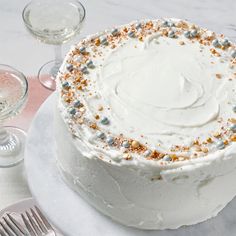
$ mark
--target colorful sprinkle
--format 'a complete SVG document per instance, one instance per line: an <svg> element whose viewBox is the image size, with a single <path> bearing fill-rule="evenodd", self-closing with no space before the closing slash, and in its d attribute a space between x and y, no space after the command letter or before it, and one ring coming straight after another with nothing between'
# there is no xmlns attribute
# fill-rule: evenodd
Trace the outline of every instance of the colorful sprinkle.
<svg viewBox="0 0 236 236"><path fill-rule="evenodd" d="M127 141L123 141L122 146L126 148L129 148L130 146L129 142Z"/></svg>
<svg viewBox="0 0 236 236"><path fill-rule="evenodd" d="M223 141L221 140L220 140L216 143L216 147L221 150L222 149L226 148L225 147L225 145Z"/></svg>
<svg viewBox="0 0 236 236"><path fill-rule="evenodd" d="M172 30L168 32L168 37L170 38L174 38L175 36L175 32Z"/></svg>
<svg viewBox="0 0 236 236"><path fill-rule="evenodd" d="M215 39L212 41L212 45L215 47L219 47L220 45L219 41L217 40L219 39Z"/></svg>
<svg viewBox="0 0 236 236"><path fill-rule="evenodd" d="M96 133L96 135L97 137L102 139L105 138L105 134L103 132L99 131Z"/></svg>
<svg viewBox="0 0 236 236"><path fill-rule="evenodd" d="M133 140L131 144L132 148L138 148L140 145L138 141L134 140L134 142Z"/></svg>
<svg viewBox="0 0 236 236"><path fill-rule="evenodd" d="M165 155L163 158L163 161L171 161L172 160L170 156L169 155Z"/></svg>
<svg viewBox="0 0 236 236"><path fill-rule="evenodd" d="M135 27L137 30L141 28L142 28L142 24L141 23L137 23L135 26Z"/></svg>
<svg viewBox="0 0 236 236"><path fill-rule="evenodd" d="M71 115L75 115L76 113L76 109L75 108L71 108L70 107L69 112Z"/></svg>
<svg viewBox="0 0 236 236"><path fill-rule="evenodd" d="M236 124L232 124L230 127L230 130L234 132L236 132Z"/></svg>
<svg viewBox="0 0 236 236"><path fill-rule="evenodd" d="M109 136L108 138L107 136L106 142L109 144L107 145L112 145L114 142L114 138Z"/></svg>
<svg viewBox="0 0 236 236"><path fill-rule="evenodd" d="M102 36L101 38L100 36L100 41L102 45L108 45L108 42L106 37Z"/></svg>
<svg viewBox="0 0 236 236"><path fill-rule="evenodd" d="M190 38L191 36L191 35L190 31L186 31L185 30L184 35L186 38Z"/></svg>
<svg viewBox="0 0 236 236"><path fill-rule="evenodd" d="M85 53L86 52L86 48L83 46L79 48L80 53Z"/></svg>
<svg viewBox="0 0 236 236"><path fill-rule="evenodd" d="M147 150L144 152L144 156L147 157L151 155L151 150Z"/></svg>
<svg viewBox="0 0 236 236"><path fill-rule="evenodd" d="M224 39L223 40L221 43L222 46L230 46L230 43L228 39L226 38Z"/></svg>
<svg viewBox="0 0 236 236"><path fill-rule="evenodd" d="M234 50L233 52L232 50L231 56L234 58L236 58L236 50Z"/></svg>
<svg viewBox="0 0 236 236"><path fill-rule="evenodd" d="M95 67L92 60L89 60L89 62L88 60L86 64L88 68L93 69Z"/></svg>
<svg viewBox="0 0 236 236"><path fill-rule="evenodd" d="M174 27L176 25L174 23L170 21L169 23L168 21L168 27Z"/></svg>
<svg viewBox="0 0 236 236"><path fill-rule="evenodd" d="M86 66L82 66L84 67L81 67L81 72L85 74L88 74L89 73L88 70Z"/></svg>
<svg viewBox="0 0 236 236"><path fill-rule="evenodd" d="M198 30L197 29L193 29L190 33L191 37L196 37L198 33Z"/></svg>
<svg viewBox="0 0 236 236"><path fill-rule="evenodd" d="M107 117L103 117L101 120L101 123L104 125L108 125L110 123L108 118Z"/></svg>
<svg viewBox="0 0 236 236"><path fill-rule="evenodd" d="M169 24L167 20L165 20L162 22L162 26L167 27L169 26Z"/></svg>
<svg viewBox="0 0 236 236"><path fill-rule="evenodd" d="M78 100L74 103L74 107L78 108L78 106L79 108L81 104L80 100Z"/></svg>
<svg viewBox="0 0 236 236"><path fill-rule="evenodd" d="M116 28L112 30L111 33L113 36L119 35L117 34L119 33L118 28L117 30Z"/></svg>
<svg viewBox="0 0 236 236"><path fill-rule="evenodd" d="M236 105L233 105L232 109L234 113L235 111L236 113Z"/></svg>
<svg viewBox="0 0 236 236"><path fill-rule="evenodd" d="M66 66L66 69L70 72L72 72L74 68L72 64L70 64Z"/></svg>
<svg viewBox="0 0 236 236"><path fill-rule="evenodd" d="M128 36L132 38L136 37L135 36L135 35L134 31L130 31L129 33L128 31Z"/></svg>
<svg viewBox="0 0 236 236"><path fill-rule="evenodd" d="M69 89L70 88L70 84L66 81L62 83L62 87L65 89Z"/></svg>

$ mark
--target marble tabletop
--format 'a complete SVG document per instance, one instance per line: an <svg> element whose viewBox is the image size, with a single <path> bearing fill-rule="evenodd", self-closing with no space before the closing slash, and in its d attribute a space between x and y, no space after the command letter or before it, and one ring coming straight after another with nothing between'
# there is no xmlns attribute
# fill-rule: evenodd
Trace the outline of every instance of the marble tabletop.
<svg viewBox="0 0 236 236"><path fill-rule="evenodd" d="M147 18L154 19L152 18L170 17L186 19L202 26L223 34L235 42L236 36L236 0L194 0L136 0L81 0L87 11L87 17L81 34L63 46L63 54L67 51L70 46L81 38L87 35L115 25L123 24L136 19ZM41 65L53 58L53 46L43 44L32 38L25 29L22 20L21 14L25 4L30 0L0 0L0 63L12 65L23 72L28 76L35 76ZM30 193L27 186L23 164L14 168L8 169L0 169L0 209L11 203L25 197L29 197ZM18 126L27 127L31 124L23 116Z"/></svg>

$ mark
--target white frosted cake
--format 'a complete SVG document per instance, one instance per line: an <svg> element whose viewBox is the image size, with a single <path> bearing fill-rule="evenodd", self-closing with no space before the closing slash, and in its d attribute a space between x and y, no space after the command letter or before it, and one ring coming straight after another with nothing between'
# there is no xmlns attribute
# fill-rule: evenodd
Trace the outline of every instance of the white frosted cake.
<svg viewBox="0 0 236 236"><path fill-rule="evenodd" d="M128 226L145 229L172 229L201 222L217 215L236 194L236 46L223 36L181 20L168 19L166 20L147 20L135 22L96 34L86 38L71 48L64 61L57 79L58 104L55 114L55 124L58 164L62 174L67 183L95 208L114 220Z"/></svg>

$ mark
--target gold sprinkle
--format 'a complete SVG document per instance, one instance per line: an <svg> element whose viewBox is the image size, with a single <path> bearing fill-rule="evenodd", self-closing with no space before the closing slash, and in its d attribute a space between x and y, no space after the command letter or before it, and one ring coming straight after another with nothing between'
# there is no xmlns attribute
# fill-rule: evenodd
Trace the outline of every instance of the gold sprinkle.
<svg viewBox="0 0 236 236"><path fill-rule="evenodd" d="M217 72L216 77L217 79L221 79L222 77L222 75L218 73Z"/></svg>
<svg viewBox="0 0 236 236"><path fill-rule="evenodd" d="M132 158L132 157L129 153L125 153L123 156L124 159L127 160L131 160Z"/></svg>
<svg viewBox="0 0 236 236"><path fill-rule="evenodd" d="M208 137L207 140L208 143L212 143L213 141L211 137Z"/></svg>
<svg viewBox="0 0 236 236"><path fill-rule="evenodd" d="M228 140L224 140L224 145L228 145L229 143L229 141Z"/></svg>
<svg viewBox="0 0 236 236"><path fill-rule="evenodd" d="M96 123L92 123L90 126L90 128L95 129L99 128L98 127Z"/></svg>
<svg viewBox="0 0 236 236"><path fill-rule="evenodd" d="M104 109L103 106L99 106L98 110L101 111Z"/></svg>
<svg viewBox="0 0 236 236"><path fill-rule="evenodd" d="M95 119L97 119L97 120L101 117L98 115L99 114L95 115Z"/></svg>
<svg viewBox="0 0 236 236"><path fill-rule="evenodd" d="M180 41L179 44L181 45L185 45L184 41Z"/></svg>
<svg viewBox="0 0 236 236"><path fill-rule="evenodd" d="M203 147L201 148L202 152L207 153L208 153L209 150L207 149L209 148Z"/></svg>
<svg viewBox="0 0 236 236"><path fill-rule="evenodd" d="M140 145L138 141L133 140L131 144L132 147L134 148L138 148Z"/></svg>
<svg viewBox="0 0 236 236"><path fill-rule="evenodd" d="M235 134L231 136L230 139L232 142L236 142L236 134Z"/></svg>
<svg viewBox="0 0 236 236"><path fill-rule="evenodd" d="M212 135L216 138L220 138L221 137L221 133L217 132Z"/></svg>
<svg viewBox="0 0 236 236"><path fill-rule="evenodd" d="M236 119L234 118L230 118L229 121L234 124L236 124Z"/></svg>

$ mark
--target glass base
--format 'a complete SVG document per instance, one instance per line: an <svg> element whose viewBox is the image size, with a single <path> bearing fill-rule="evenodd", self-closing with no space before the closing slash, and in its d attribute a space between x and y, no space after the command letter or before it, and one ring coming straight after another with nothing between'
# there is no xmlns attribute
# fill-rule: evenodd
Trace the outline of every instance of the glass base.
<svg viewBox="0 0 236 236"><path fill-rule="evenodd" d="M55 80L60 67L62 63L62 61L58 61L52 60L43 65L40 69L38 74L38 78L41 84L48 89L53 90L53 92L56 88L56 84Z"/></svg>
<svg viewBox="0 0 236 236"><path fill-rule="evenodd" d="M25 131L22 130L16 127L4 126L4 130L8 132L9 136L4 142L0 143L0 168L5 168L14 166L18 164L23 160L24 156L24 149L25 145L26 135Z"/></svg>

